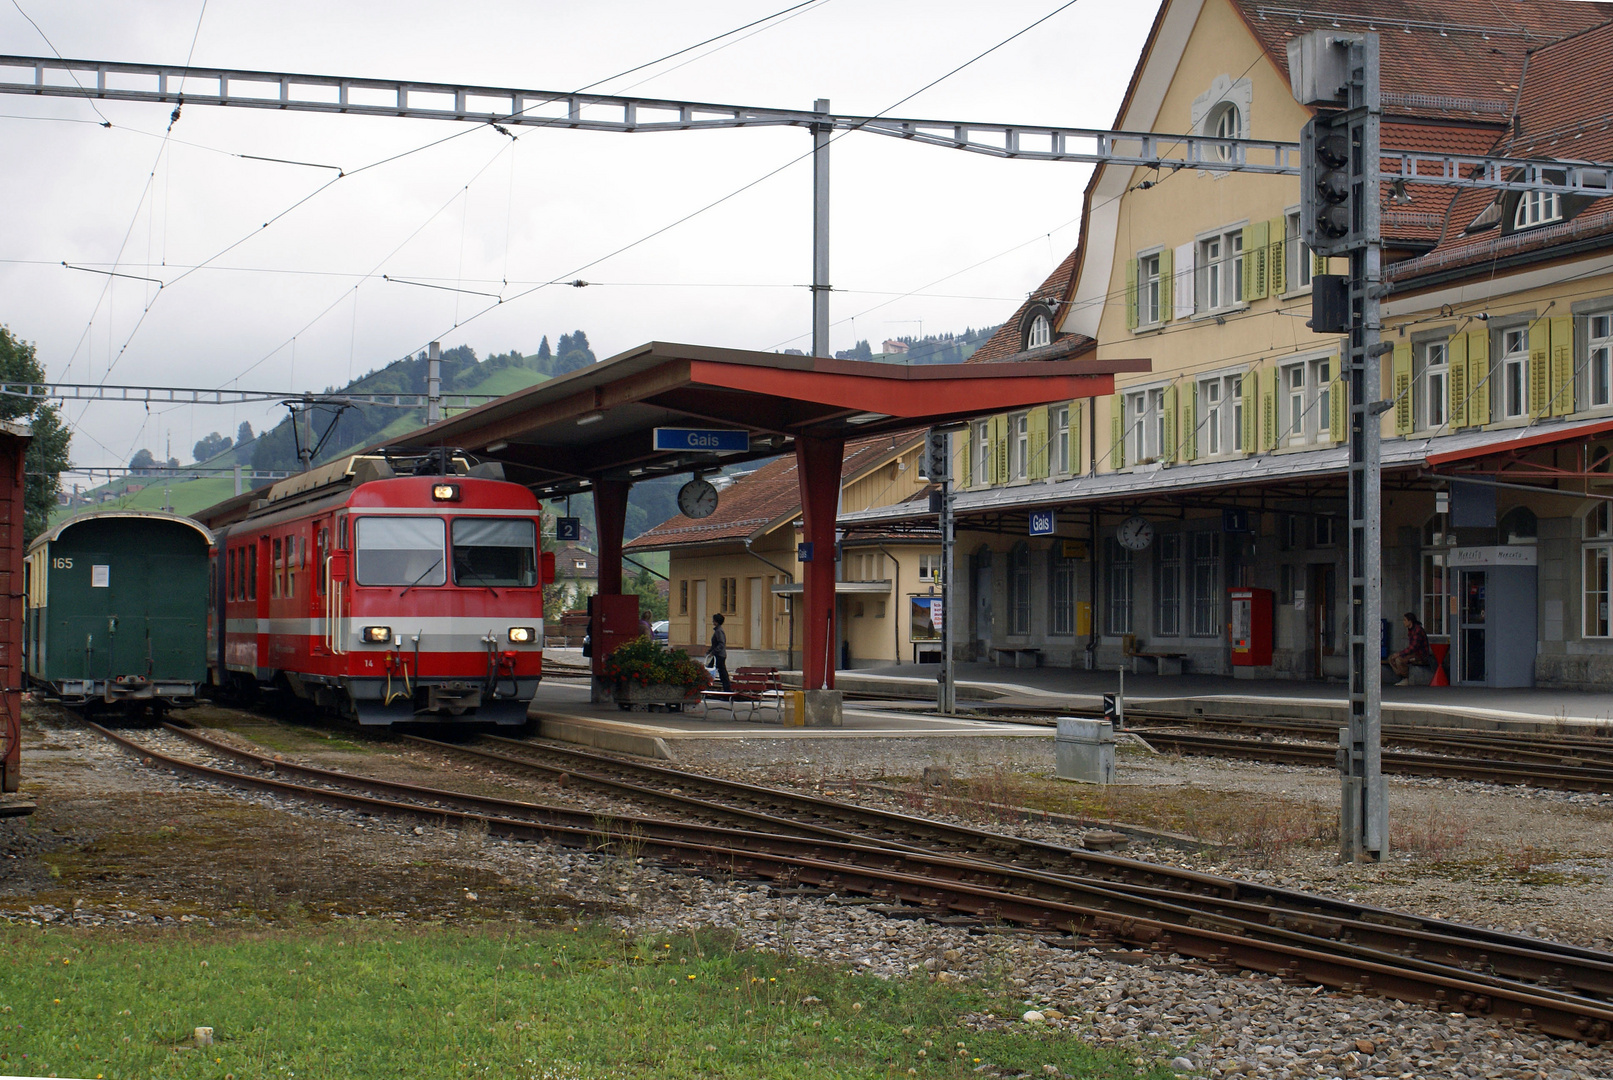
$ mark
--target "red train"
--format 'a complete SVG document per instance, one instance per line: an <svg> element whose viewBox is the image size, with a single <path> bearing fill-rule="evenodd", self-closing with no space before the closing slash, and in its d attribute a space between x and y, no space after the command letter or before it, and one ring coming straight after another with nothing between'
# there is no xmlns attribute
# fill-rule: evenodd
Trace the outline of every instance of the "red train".
<svg viewBox="0 0 1613 1080"><path fill-rule="evenodd" d="M543 585L553 577L553 556L540 553L541 504L527 488L504 481L498 464L470 467L463 459L436 451L416 457L352 456L275 484L266 498L222 504L200 517L215 528L209 624L209 681L226 691L275 686L367 725L417 721L521 722L542 674Z"/></svg>

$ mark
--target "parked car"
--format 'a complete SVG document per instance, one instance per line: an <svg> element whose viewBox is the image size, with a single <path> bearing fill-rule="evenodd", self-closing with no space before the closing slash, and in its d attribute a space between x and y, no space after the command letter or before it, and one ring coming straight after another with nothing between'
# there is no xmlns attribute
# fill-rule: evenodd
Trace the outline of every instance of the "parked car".
<svg viewBox="0 0 1613 1080"><path fill-rule="evenodd" d="M669 620L654 621L651 625L651 635L653 640L664 644L669 641Z"/></svg>

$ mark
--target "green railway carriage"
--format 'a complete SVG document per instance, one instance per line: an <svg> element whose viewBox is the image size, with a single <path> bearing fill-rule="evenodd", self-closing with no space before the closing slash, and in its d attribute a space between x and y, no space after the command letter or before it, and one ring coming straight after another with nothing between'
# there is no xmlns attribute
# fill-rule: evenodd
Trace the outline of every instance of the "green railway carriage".
<svg viewBox="0 0 1613 1080"><path fill-rule="evenodd" d="M38 537L30 547L25 565L26 619L24 628L28 681L68 703L125 704L133 709L190 703L205 679L211 533L196 521L169 513L113 511L74 516Z"/></svg>

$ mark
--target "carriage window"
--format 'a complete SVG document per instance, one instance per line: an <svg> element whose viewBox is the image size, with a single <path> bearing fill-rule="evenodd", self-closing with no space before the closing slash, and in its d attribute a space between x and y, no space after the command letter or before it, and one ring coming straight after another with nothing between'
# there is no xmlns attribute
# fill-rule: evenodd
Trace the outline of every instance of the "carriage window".
<svg viewBox="0 0 1613 1080"><path fill-rule="evenodd" d="M272 542L271 598L277 598L282 595L282 578L283 562L282 539L274 538Z"/></svg>
<svg viewBox="0 0 1613 1080"><path fill-rule="evenodd" d="M329 549L329 529L322 526L318 532L313 561L316 572L315 577L318 595L326 595L326 576L324 572L325 559Z"/></svg>
<svg viewBox="0 0 1613 1080"><path fill-rule="evenodd" d="M226 600L235 601L236 581L236 549L228 548L226 554Z"/></svg>
<svg viewBox="0 0 1613 1080"><path fill-rule="evenodd" d="M246 598L255 601L257 593L258 567L258 544L254 543L247 548L248 558L246 585Z"/></svg>
<svg viewBox="0 0 1613 1080"><path fill-rule="evenodd" d="M445 532L443 519L420 517L362 517L355 524L356 558L355 575L358 584L370 586L439 586L446 582L444 562Z"/></svg>
<svg viewBox="0 0 1613 1080"><path fill-rule="evenodd" d="M457 518L452 525L454 579L457 586L529 587L538 584L534 522L526 520Z"/></svg>

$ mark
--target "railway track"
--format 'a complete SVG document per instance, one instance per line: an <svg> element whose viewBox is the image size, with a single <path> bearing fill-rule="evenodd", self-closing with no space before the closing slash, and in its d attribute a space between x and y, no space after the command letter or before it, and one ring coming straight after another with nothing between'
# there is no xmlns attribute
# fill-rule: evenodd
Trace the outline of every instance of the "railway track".
<svg viewBox="0 0 1613 1080"><path fill-rule="evenodd" d="M985 860L824 835L824 831L763 831L755 821L736 827L581 811L410 785L280 761L169 724L167 729L211 754L242 763L256 771L224 768L166 754L103 728L95 729L154 765L219 782L376 815L422 818L449 825L475 821L493 833L593 849L641 851L668 864L876 897L913 916L1012 922L1035 931L1066 933L1083 942L1112 942L1209 962L1525 1022L1556 1035L1598 1043L1613 1035L1613 955L1359 907L1357 919L1320 919L1253 901L1031 870Z"/></svg>

